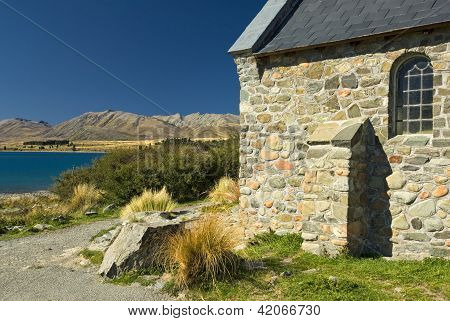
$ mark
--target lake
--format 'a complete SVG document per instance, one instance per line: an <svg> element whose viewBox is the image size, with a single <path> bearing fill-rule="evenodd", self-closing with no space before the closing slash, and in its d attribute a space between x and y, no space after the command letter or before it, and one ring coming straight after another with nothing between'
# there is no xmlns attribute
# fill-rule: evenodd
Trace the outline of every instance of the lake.
<svg viewBox="0 0 450 321"><path fill-rule="evenodd" d="M102 153L79 153L57 152L0 152L0 193L19 193L40 191L49 189L59 174L67 170L79 167L88 166L96 159L102 156Z"/></svg>

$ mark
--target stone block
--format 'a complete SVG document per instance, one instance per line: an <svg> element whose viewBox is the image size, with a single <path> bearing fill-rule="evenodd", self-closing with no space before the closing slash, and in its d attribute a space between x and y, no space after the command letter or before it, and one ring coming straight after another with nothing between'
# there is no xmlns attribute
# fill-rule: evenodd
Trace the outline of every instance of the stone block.
<svg viewBox="0 0 450 321"><path fill-rule="evenodd" d="M403 173L399 171L396 171L388 177L386 179L387 183L389 188L393 190L397 190L402 188L405 186L406 182L406 180Z"/></svg>
<svg viewBox="0 0 450 321"><path fill-rule="evenodd" d="M400 203L405 204L411 204L415 201L417 197L417 193L414 193L402 191L397 191L399 192L394 192L392 195L392 199Z"/></svg>
<svg viewBox="0 0 450 321"><path fill-rule="evenodd" d="M332 216L339 222L343 223L347 222L348 218L348 213L349 209L348 206L341 205L336 203L333 203L332 206Z"/></svg>
<svg viewBox="0 0 450 321"><path fill-rule="evenodd" d="M284 178L280 176L274 176L276 177L272 177L269 179L269 183L270 187L277 189L281 189L286 187L286 182Z"/></svg>
<svg viewBox="0 0 450 321"><path fill-rule="evenodd" d="M409 137L404 143L405 145L410 146L415 146L413 147L420 146L426 146L430 140L430 138L426 136L411 136L413 137Z"/></svg>
<svg viewBox="0 0 450 321"><path fill-rule="evenodd" d="M409 212L408 210L409 215L416 217L429 217L435 214L436 212L436 204L434 200L427 200L422 202L421 202L414 205L410 207Z"/></svg>
<svg viewBox="0 0 450 321"><path fill-rule="evenodd" d="M424 224L425 230L428 232L438 232L443 230L444 228L444 226L441 220L442 219L440 219L436 217L431 217L433 218L429 218L425 219Z"/></svg>
<svg viewBox="0 0 450 321"><path fill-rule="evenodd" d="M277 159L279 158L279 154L280 153L269 150L262 150L260 154L261 159L268 161L272 161Z"/></svg>
<svg viewBox="0 0 450 321"><path fill-rule="evenodd" d="M450 214L450 199L445 199L447 200L442 200L438 201L437 206L438 208L442 210L448 214Z"/></svg>
<svg viewBox="0 0 450 321"><path fill-rule="evenodd" d="M405 240L413 241L426 242L430 240L430 237L426 235L428 234L423 233L419 233L416 232L412 233L406 233L404 236Z"/></svg>
<svg viewBox="0 0 450 321"><path fill-rule="evenodd" d="M392 228L394 228L400 230L408 230L410 226L405 216L406 215L400 215L392 220Z"/></svg>

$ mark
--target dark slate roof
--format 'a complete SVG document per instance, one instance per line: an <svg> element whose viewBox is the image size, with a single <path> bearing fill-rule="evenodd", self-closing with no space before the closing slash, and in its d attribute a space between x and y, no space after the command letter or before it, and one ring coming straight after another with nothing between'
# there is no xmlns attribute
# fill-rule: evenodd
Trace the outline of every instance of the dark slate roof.
<svg viewBox="0 0 450 321"><path fill-rule="evenodd" d="M252 48L254 53L269 53L279 51L320 45L380 34L450 22L450 0L299 0L289 14L284 16L284 23L276 29L271 31L271 37L267 39L257 48Z"/></svg>

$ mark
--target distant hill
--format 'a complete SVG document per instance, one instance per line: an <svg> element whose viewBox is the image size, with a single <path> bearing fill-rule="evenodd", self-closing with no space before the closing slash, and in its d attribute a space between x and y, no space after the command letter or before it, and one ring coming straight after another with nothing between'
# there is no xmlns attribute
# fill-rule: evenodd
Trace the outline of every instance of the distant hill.
<svg viewBox="0 0 450 321"><path fill-rule="evenodd" d="M50 125L44 122L38 122L22 119L17 118L17 119L0 120L0 141L25 140L37 137L42 137L46 135L52 128Z"/></svg>
<svg viewBox="0 0 450 321"><path fill-rule="evenodd" d="M38 122L22 119L0 120L0 141L23 141L33 139L57 139L107 141L116 140L160 139L177 137L190 138L226 138L238 133L239 123L239 116L230 114L201 114L197 113L185 116L178 114L167 116L145 116L119 111L108 110L103 112L90 112L53 126L43 122Z"/></svg>

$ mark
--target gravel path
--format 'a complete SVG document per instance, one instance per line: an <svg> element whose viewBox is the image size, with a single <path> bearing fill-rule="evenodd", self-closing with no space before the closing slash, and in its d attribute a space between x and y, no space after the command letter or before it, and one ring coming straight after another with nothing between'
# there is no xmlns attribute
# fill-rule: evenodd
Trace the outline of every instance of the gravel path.
<svg viewBox="0 0 450 321"><path fill-rule="evenodd" d="M0 242L0 300L4 301L11 300L17 301L26 300L46 301L50 300L67 301L146 301L171 300L167 295L159 292L150 287L145 287L135 284L131 286L119 286L104 282L96 273L97 267L84 267L79 264L83 261L78 255L79 251L87 247L92 236L97 234L101 230L117 225L119 220L110 220L77 226L61 230L41 233L33 236Z"/></svg>

